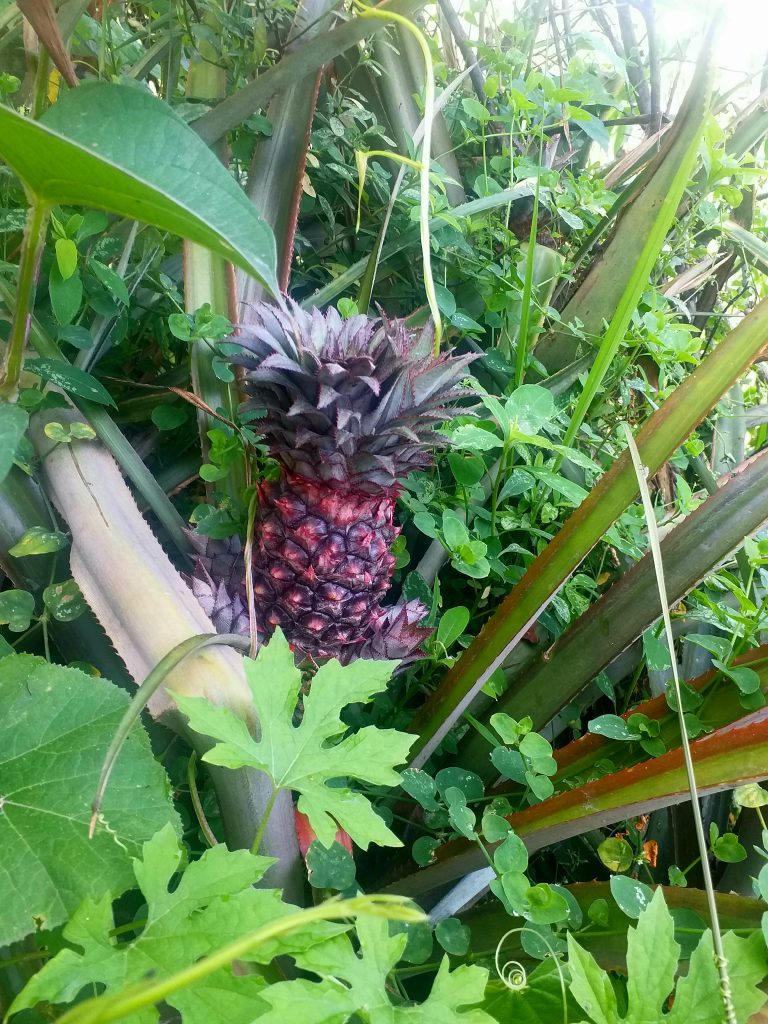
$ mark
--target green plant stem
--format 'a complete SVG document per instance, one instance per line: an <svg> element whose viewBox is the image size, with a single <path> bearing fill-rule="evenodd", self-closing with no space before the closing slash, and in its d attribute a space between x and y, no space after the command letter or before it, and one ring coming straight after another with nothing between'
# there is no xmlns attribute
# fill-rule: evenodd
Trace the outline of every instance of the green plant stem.
<svg viewBox="0 0 768 1024"><path fill-rule="evenodd" d="M24 358L24 351L29 333L40 261L45 242L46 230L50 209L47 203L33 196L27 213L20 259L13 321L0 378L0 400L15 401Z"/></svg>
<svg viewBox="0 0 768 1024"><path fill-rule="evenodd" d="M36 121L41 116L45 109L47 100L47 92L50 64L50 60L48 52L41 43L37 58L37 65L34 84L34 95L32 111L32 116Z"/></svg>
<svg viewBox="0 0 768 1024"><path fill-rule="evenodd" d="M691 861L688 865L682 872L683 875L687 876L689 872L701 862L702 858L699 854L693 861Z"/></svg>
<svg viewBox="0 0 768 1024"><path fill-rule="evenodd" d="M502 479L506 477L508 457L509 455L509 445L505 443L501 456L498 463L498 471L495 476L493 484L491 499L491 528L494 535L496 534L496 524L498 501L498 496L500 489Z"/></svg>
<svg viewBox="0 0 768 1024"><path fill-rule="evenodd" d="M691 806L711 922L716 965L720 976L722 1000L728 1024L737 1024L732 997L728 964L723 945L715 894L708 858L708 846L704 830L693 763L686 726L682 694L674 648L674 642L655 512L647 483L647 473L629 426L625 422L623 426L641 494L656 573L662 615L670 657L674 687L676 695L682 752L691 798Z"/></svg>
<svg viewBox="0 0 768 1024"><path fill-rule="evenodd" d="M193 751L188 761L187 778L191 799L197 820L202 833L210 847L218 845L218 841L212 830L204 812L197 787L196 776L197 753Z"/></svg>
<svg viewBox="0 0 768 1024"><path fill-rule="evenodd" d="M274 786L268 802L266 806L251 847L251 853L255 855L258 854L266 827L272 810L278 795L281 790L279 786Z"/></svg>
<svg viewBox="0 0 768 1024"><path fill-rule="evenodd" d="M494 862L480 836L476 836L476 840L477 844L489 866L490 866L497 878L502 876L496 867Z"/></svg>
<svg viewBox="0 0 768 1024"><path fill-rule="evenodd" d="M89 826L89 838L93 837L100 810L111 773L117 758L132 728L149 700L164 682L168 675L184 660L208 647L220 645L229 646L246 652L250 646L250 638L234 634L202 634L191 637L179 644L166 654L149 674L134 695L120 723L104 759L95 797L92 806L92 813Z"/></svg>
<svg viewBox="0 0 768 1024"><path fill-rule="evenodd" d="M517 342L515 384L517 388L523 384L527 362L529 346L530 307L533 291L533 279L538 229L538 219L540 188L540 169L536 179L533 207L526 260L524 285L521 301L521 315ZM543 159L543 133L539 141L539 166Z"/></svg>
<svg viewBox="0 0 768 1024"><path fill-rule="evenodd" d="M332 899L318 906L289 915L260 928L230 943L192 965L168 977L154 983L134 985L114 995L102 995L79 1004L63 1015L58 1024L107 1024L159 1003L175 992L200 981L268 941L319 921L340 920L365 914L413 923L425 921L425 916L401 897L377 895L358 897L346 900Z"/></svg>

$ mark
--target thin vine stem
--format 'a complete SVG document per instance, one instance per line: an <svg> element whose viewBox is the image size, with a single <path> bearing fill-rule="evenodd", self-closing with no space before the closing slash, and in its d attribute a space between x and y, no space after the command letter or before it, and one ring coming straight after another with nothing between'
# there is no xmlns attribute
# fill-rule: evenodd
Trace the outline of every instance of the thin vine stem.
<svg viewBox="0 0 768 1024"><path fill-rule="evenodd" d="M49 204L34 196L28 209L20 257L14 316L0 379L0 400L15 401L24 359L24 351L29 333L40 262L45 243L46 231L50 210Z"/></svg>
<svg viewBox="0 0 768 1024"><path fill-rule="evenodd" d="M197 786L196 777L197 754L193 751L188 761L187 772L187 778L190 796L198 824L205 839L210 847L218 846L218 841L211 828L204 811Z"/></svg>
<svg viewBox="0 0 768 1024"><path fill-rule="evenodd" d="M437 355L442 340L443 328L431 266L430 209L430 175L432 124L434 118L435 88L434 70L430 48L425 36L413 22L399 14L370 8L361 0L356 0L356 7L360 16L364 18L374 18L395 22L412 35L418 43L424 59L425 75L424 114L423 122L424 128L421 148L420 177L420 233L423 263L424 283L427 300L435 327L434 349Z"/></svg>
<svg viewBox="0 0 768 1024"><path fill-rule="evenodd" d="M670 653L673 681L676 697L682 749L690 793L695 832L701 859L701 865L712 929L714 954L721 984L721 992L727 1024L737 1024L727 960L723 944L713 882L708 859L708 847L702 819L694 768L686 726L681 688L674 648L674 642L659 538L654 509L647 482L647 469L643 464L629 425L625 422L623 426L636 475L645 515L656 577L666 638Z"/></svg>
<svg viewBox="0 0 768 1024"><path fill-rule="evenodd" d="M265 808L255 836L250 851L254 855L258 854L268 821L278 795L282 788L275 784L267 804Z"/></svg>
<svg viewBox="0 0 768 1024"><path fill-rule="evenodd" d="M210 646L225 645L246 652L250 649L250 638L239 634L199 634L191 637L177 645L163 657L138 688L119 724L103 763L92 807L92 813L89 825L89 839L93 837L106 790L116 760L132 728L149 700L165 681L168 675L184 660Z"/></svg>

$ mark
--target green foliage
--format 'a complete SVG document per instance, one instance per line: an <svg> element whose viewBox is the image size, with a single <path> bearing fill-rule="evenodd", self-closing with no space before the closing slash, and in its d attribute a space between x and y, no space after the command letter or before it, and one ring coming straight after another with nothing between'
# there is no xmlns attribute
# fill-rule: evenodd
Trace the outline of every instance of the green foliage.
<svg viewBox="0 0 768 1024"><path fill-rule="evenodd" d="M13 824L0 919L0 1002L49 1018L103 986L110 995L188 969L291 909L262 884L266 858L201 845L216 838L276 851L291 900L390 887L427 896L438 924L361 920L356 934L320 924L256 950L166 1000L186 1020L530 1022L717 1021L719 988L696 861L669 862L686 840L684 814L632 817L652 795L658 807L685 788L668 669L680 662L686 732L699 743L696 767L712 787L762 776L765 724L716 732L765 705L768 542L758 529L765 485L730 506L731 540L695 527L709 514L708 491L730 503L741 478L758 478L768 440L768 389L758 356L765 339L765 110L735 92L706 119L703 64L681 107L675 33L662 6L573 3L543 19L534 0L514 0L506 18L488 19L481 0L458 6L476 65L465 78L457 69L447 21L412 0L392 0L428 34L440 92L429 183L431 254L447 347L478 354L467 379L476 407L463 400L440 429L446 445L399 486L392 600L422 601L425 655L404 662L299 667L279 632L245 668L253 706L226 706L240 658L225 659L219 703L178 698L190 729L170 715L150 727L156 762L167 770L184 842L175 839L165 780L138 728L121 756L92 843L85 836L95 779L126 698L97 674L118 680L109 641L147 594L192 574L181 523L237 552L228 582L247 613L247 543L260 483L280 472L257 433L266 409L238 406L236 333L248 328L253 287L229 272L234 264L277 295L276 247L281 288L309 308L333 301L344 319L380 310L425 323L416 170L370 157L358 232L356 154L389 149L418 158L412 120L421 118L421 63L389 28L369 46L355 12L331 29L327 3L171 6L153 1L74 17L72 5L57 5L57 25L83 82L57 95L45 61L61 47L41 28L38 72L15 5L0 12L0 156L0 346L30 311L29 357L17 403L0 405L0 685L18 691L4 719L4 751L39 729L20 758L0 760L0 830ZM57 454L74 464L106 442L151 505L151 529L180 548L171 577L98 572L81 523L59 522L45 464L26 435L30 415L75 404L43 427ZM654 622L658 604L615 614L648 541L622 451L621 422L639 428L659 525L674 548L681 520L697 539L697 572L676 558L673 617L685 637L668 650ZM754 781L714 808L708 851L733 882L768 897L768 870L755 868L748 830L768 798ZM758 1004L768 918L758 902L717 897L734 935L725 936L740 1021ZM491 894L473 910L456 910L453 882L492 865ZM216 577L222 551L211 544L213 587L203 598L221 629L236 628ZM100 610L107 638L86 605L102 587L121 587L120 612ZM497 938L507 932L512 970L483 988ZM291 813L294 797L317 836L300 861ZM164 654L178 611L170 600L153 647ZM273 956L294 950L302 980L285 980ZM21 810L2 773L23 768ZM190 733L213 773L189 768ZM129 668L137 683L154 667L146 658ZM126 538L118 564L130 567L136 550ZM650 884L669 881L668 911ZM15 942L40 924L34 947ZM110 1011L88 1000L82 1016ZM158 1019L147 1005L131 1019Z"/></svg>
<svg viewBox="0 0 768 1024"><path fill-rule="evenodd" d="M102 984L107 993L114 993L149 976L159 980L187 967L227 942L291 913L294 909L281 900L279 891L255 887L273 861L242 851L229 852L222 844L208 851L198 860L186 866L184 853L172 828L168 825L144 845L141 858L133 861L135 875L146 904L145 920L133 922L128 939L115 937L110 892L97 900L86 900L74 913L62 934L67 944L32 980L13 1004L13 1012L44 1002L59 1004L72 1002L83 989ZM203 1024L210 1016L248 1024L267 984L261 972L242 974L225 967L168 998L187 1024ZM317 924L260 946L244 958L255 963L268 963L276 956L306 950L340 929L337 925ZM160 1019L156 1010L146 1010L137 1019L152 1021ZM180 870L184 869L178 884L171 884Z"/></svg>
<svg viewBox="0 0 768 1024"><path fill-rule="evenodd" d="M4 405L0 407L0 484L7 475L13 464L17 450L26 430L28 423L28 414L20 406Z"/></svg>
<svg viewBox="0 0 768 1024"><path fill-rule="evenodd" d="M308 1024L326 1024L347 1019L354 1014L367 1024L406 1024L410 1021L436 1021L442 1024L492 1024L493 1018L476 1006L483 998L488 972L482 967L462 965L451 972L447 956L442 959L427 999L417 1005L394 1005L387 990L387 977L402 955L407 941L405 934L388 935L387 922L373 918L359 919L357 927L360 949L357 954L347 936L340 936L296 956L297 965L322 979L318 981L295 980L272 985L260 995L271 1008L261 1019L266 1024L280 1024L289 1019L300 1019Z"/></svg>
<svg viewBox="0 0 768 1024"><path fill-rule="evenodd" d="M46 664L42 659L20 655L3 659L0 674L0 791L2 798L0 829L3 857L0 875L0 941L10 943L37 929L51 929L65 921L86 896L97 901L109 894L117 896L132 884L131 858L165 822L172 838L178 822L170 804L166 774L152 756L144 730L134 730L116 764L111 786L91 841L88 836L90 808L105 751L128 703L127 694L107 681L91 678L79 670Z"/></svg>
<svg viewBox="0 0 768 1024"><path fill-rule="evenodd" d="M594 1024L643 1024L660 1019L674 990L672 1009L662 1018L672 1024L694 1021L698 1024L720 1024L725 1014L710 931L703 935L692 955L687 975L674 985L680 948L674 938L674 924L660 889L639 915L637 927L629 929L627 947L627 1009L620 1013L617 995L609 976L569 934L568 949L571 994ZM730 933L724 939L730 968L736 1021L742 1022L763 1005L763 995L755 986L765 978L767 966L765 951L756 941L757 935L745 940Z"/></svg>
<svg viewBox="0 0 768 1024"><path fill-rule="evenodd" d="M334 660L322 666L313 677L310 691L303 699L299 725L294 725L301 680L292 652L279 629L253 660L245 659L246 673L258 722L259 739L252 737L245 723L227 708L216 707L201 698L175 697L193 729L218 741L203 757L206 762L234 769L247 766L263 770L277 789L289 789L299 794L298 809L305 813L320 842L327 847L333 842L339 825L365 850L371 842L394 847L402 844L361 793L353 791L343 780L349 778L373 785L396 785L400 779L393 766L404 763L413 738L393 730L366 727L349 736L339 714L348 704L367 701L385 687L395 663L361 661L345 668Z"/></svg>
<svg viewBox="0 0 768 1024"><path fill-rule="evenodd" d="M173 111L142 89L91 82L64 94L39 123L20 116L6 107L0 107L1 155L37 197L49 203L88 205L135 217L208 246L259 278L276 294L274 240L268 228L217 159ZM65 269L73 271L66 280L57 267L62 284L76 280L70 259ZM77 310L68 305L62 322L69 323Z"/></svg>

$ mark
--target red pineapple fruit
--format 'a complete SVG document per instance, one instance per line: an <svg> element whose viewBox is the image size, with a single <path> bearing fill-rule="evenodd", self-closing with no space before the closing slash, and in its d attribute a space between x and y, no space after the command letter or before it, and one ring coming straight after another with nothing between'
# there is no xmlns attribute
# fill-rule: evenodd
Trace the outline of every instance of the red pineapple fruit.
<svg viewBox="0 0 768 1024"><path fill-rule="evenodd" d="M279 480L260 484L253 565L256 610L259 628L268 631L279 625L295 649L313 658L404 657L430 633L417 626L425 611L417 601L385 608L382 603L396 563L390 549L399 532L394 515L399 478L432 462L429 449L443 440L433 429L449 415L452 403L467 393L460 383L473 356L434 355L432 327L410 330L401 322L356 316L344 321L335 310L306 312L291 302L287 312L260 303L248 330L236 338L242 350L231 360L244 368L244 389L249 398L248 407L266 411L258 426L282 471ZM218 575L204 555L196 573L196 592L227 619L238 618L227 606Z"/></svg>

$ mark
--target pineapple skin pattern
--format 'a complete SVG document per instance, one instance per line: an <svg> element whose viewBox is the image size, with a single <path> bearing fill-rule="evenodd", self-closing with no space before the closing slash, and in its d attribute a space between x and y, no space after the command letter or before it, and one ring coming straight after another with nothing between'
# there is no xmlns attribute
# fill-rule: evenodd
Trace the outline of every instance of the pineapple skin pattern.
<svg viewBox="0 0 768 1024"><path fill-rule="evenodd" d="M241 347L231 362L243 368L242 385L248 399L246 407L266 412L258 427L281 469L279 480L260 483L252 565L257 628L264 637L279 625L298 654L315 659L334 657L345 663L359 657L404 659L412 656L431 631L418 626L427 611L419 601L382 605L396 564L390 548L400 531L394 519L400 478L431 463L431 449L446 440L433 429L448 417L455 402L470 393L460 384L474 355L433 354L433 327L410 329L402 322L357 315L345 320L334 310L307 312L291 301L285 311L263 303L254 308L249 328L232 339ZM248 632L248 619L239 543L218 544L197 536L198 561L192 580L193 590L220 631Z"/></svg>

